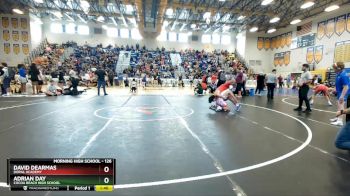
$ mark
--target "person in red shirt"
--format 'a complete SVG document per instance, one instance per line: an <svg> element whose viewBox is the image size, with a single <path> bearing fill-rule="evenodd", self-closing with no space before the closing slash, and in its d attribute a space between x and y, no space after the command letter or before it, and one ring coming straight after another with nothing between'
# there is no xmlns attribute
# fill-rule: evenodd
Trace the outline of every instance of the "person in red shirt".
<svg viewBox="0 0 350 196"><path fill-rule="evenodd" d="M283 89L284 84L282 75L279 75L278 80L280 90L282 87Z"/></svg>
<svg viewBox="0 0 350 196"><path fill-rule="evenodd" d="M319 84L315 86L313 90L314 90L314 94L312 96L310 100L310 104L312 105L314 103L315 97L317 94L322 93L323 93L323 94L327 100L328 101L328 105L331 106L332 106L332 104L330 100L329 92L329 88L325 85L321 84Z"/></svg>
<svg viewBox="0 0 350 196"><path fill-rule="evenodd" d="M230 80L221 85L215 90L214 95L215 96L218 98L223 98L221 99L227 100L227 99L231 101L236 107L236 111L239 111L241 107L241 106L238 102L237 98L235 97L233 93L230 89L230 86L234 84L235 84L236 81L233 79Z"/></svg>

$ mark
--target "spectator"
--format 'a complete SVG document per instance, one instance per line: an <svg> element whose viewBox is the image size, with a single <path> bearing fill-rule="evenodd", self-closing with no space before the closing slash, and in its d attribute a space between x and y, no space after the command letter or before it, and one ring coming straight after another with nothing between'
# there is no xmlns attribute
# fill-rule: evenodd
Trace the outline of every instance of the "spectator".
<svg viewBox="0 0 350 196"><path fill-rule="evenodd" d="M279 75L278 80L279 88L282 89L284 85L283 79L282 75Z"/></svg>
<svg viewBox="0 0 350 196"><path fill-rule="evenodd" d="M54 82L55 81L51 80L49 86L48 84L46 95L49 96L56 96L61 95L61 93L54 84Z"/></svg>
<svg viewBox="0 0 350 196"><path fill-rule="evenodd" d="M105 71L106 70L103 70L101 66L96 70L95 74L97 75L97 78L98 76L97 80L98 96L100 96L100 89L102 86L104 93L105 96L109 94L106 93L106 85L105 76L107 75Z"/></svg>
<svg viewBox="0 0 350 196"><path fill-rule="evenodd" d="M35 63L32 63L30 67L29 73L31 82L32 83L32 87L33 93L34 95L39 93L38 88L39 75L40 73Z"/></svg>
<svg viewBox="0 0 350 196"><path fill-rule="evenodd" d="M137 84L135 78L134 78L131 83L131 91L132 93L136 93L137 89Z"/></svg>
<svg viewBox="0 0 350 196"><path fill-rule="evenodd" d="M9 74L8 65L6 63L2 63L3 69L2 67L3 74L2 91L2 96L8 96L10 95L9 91L10 93L10 87L11 79Z"/></svg>
<svg viewBox="0 0 350 196"><path fill-rule="evenodd" d="M235 92L235 94L239 95L236 97L242 97L242 93L243 81L243 70L241 69L239 69L237 74L236 76L236 80L237 86Z"/></svg>
<svg viewBox="0 0 350 196"><path fill-rule="evenodd" d="M311 109L309 100L308 95L309 89L309 85L312 81L311 82L312 78L311 73L308 71L309 67L309 65L307 64L303 64L302 69L303 72L300 78L298 83L299 91L299 106L293 110L297 111L301 111L302 109L302 105L304 100L307 108L307 109L302 112L308 113L312 111Z"/></svg>
<svg viewBox="0 0 350 196"><path fill-rule="evenodd" d="M27 72L24 65L22 64L18 64L19 74L19 80L21 84L21 89L20 87L21 94L25 94L26 92L26 83L28 82L27 77L27 73L25 72Z"/></svg>
<svg viewBox="0 0 350 196"><path fill-rule="evenodd" d="M265 80L265 76L262 72L260 73L259 73L256 79L257 81L257 85L256 89L255 94L259 94L257 95L261 96L261 91L263 91L264 87Z"/></svg>
<svg viewBox="0 0 350 196"><path fill-rule="evenodd" d="M276 86L277 82L276 71L276 69L274 69L273 68L272 73L268 74L265 80L266 80L266 84L268 89L267 96L268 100L273 99L274 97L274 90Z"/></svg>

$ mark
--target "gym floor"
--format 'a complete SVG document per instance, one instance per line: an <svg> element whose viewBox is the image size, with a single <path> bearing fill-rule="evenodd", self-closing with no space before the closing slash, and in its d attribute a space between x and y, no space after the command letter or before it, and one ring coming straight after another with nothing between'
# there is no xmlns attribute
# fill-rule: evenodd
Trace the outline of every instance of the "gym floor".
<svg viewBox="0 0 350 196"><path fill-rule="evenodd" d="M339 128L328 124L330 118L334 117L336 106L328 106L323 98L317 97L311 115L292 111L298 99L292 96L276 96L274 100L268 102L265 96L244 97L242 110L236 114L226 113L216 113L209 109L208 96L199 97L191 95L112 95L98 97L91 94L77 97L66 96L60 97L46 97L34 98L30 97L0 98L0 195L12 196L19 195L148 195L156 196L167 195L315 195L350 195L350 154L346 151L335 149L334 140ZM117 158L116 190L111 193L78 192L10 192L6 186L6 158L52 158L82 157Z"/></svg>

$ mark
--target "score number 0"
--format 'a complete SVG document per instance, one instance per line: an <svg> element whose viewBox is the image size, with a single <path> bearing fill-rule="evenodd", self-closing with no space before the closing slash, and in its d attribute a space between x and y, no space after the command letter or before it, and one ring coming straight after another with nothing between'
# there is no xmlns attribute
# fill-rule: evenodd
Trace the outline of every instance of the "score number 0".
<svg viewBox="0 0 350 196"><path fill-rule="evenodd" d="M107 166L105 166L103 170L106 174L107 173L109 172L109 167ZM107 177L104 178L104 183L107 184L109 183L109 178Z"/></svg>

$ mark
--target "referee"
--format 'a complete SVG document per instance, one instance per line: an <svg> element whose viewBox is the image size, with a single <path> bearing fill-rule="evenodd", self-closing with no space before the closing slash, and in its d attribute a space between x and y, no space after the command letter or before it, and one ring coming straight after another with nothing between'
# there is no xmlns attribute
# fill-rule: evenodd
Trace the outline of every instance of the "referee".
<svg viewBox="0 0 350 196"><path fill-rule="evenodd" d="M302 69L303 73L301 75L298 86L299 86L299 106L293 110L296 111L302 111L302 105L304 100L307 108L302 112L306 113L310 113L312 111L310 107L310 103L308 97L309 85L312 81L312 77L310 72L309 71L309 66L308 64L304 64L302 65Z"/></svg>

